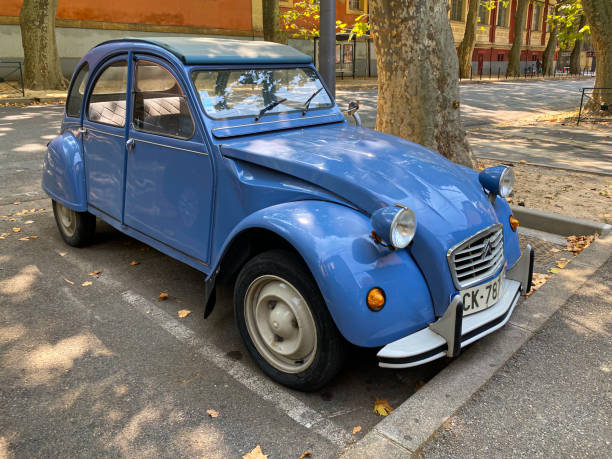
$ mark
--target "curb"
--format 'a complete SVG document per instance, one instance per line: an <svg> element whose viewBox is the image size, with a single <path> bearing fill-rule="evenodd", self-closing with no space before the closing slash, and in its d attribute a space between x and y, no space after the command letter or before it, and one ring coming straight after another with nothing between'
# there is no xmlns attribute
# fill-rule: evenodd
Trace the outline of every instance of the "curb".
<svg viewBox="0 0 612 459"><path fill-rule="evenodd" d="M15 104L32 105L38 103L44 104L65 103L66 97L49 96L49 97L44 96L42 97L27 97L5 98L0 98L0 106L11 104Z"/></svg>
<svg viewBox="0 0 612 459"><path fill-rule="evenodd" d="M398 458L417 454L445 422L477 392L549 319L612 255L612 233L596 240L549 281L516 308L506 326L471 345L456 359L357 442L347 449L341 456L348 458Z"/></svg>
<svg viewBox="0 0 612 459"><path fill-rule="evenodd" d="M528 228L537 230L562 236L581 235L588 235L596 233L603 235L612 231L612 225L584 219L562 215L551 212L532 209L519 206L511 206L513 214L520 222L521 226Z"/></svg>

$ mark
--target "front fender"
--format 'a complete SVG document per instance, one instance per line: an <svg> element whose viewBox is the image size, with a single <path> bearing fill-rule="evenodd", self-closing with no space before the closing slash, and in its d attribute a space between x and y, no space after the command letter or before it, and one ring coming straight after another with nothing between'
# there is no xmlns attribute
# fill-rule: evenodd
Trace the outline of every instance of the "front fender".
<svg viewBox="0 0 612 459"><path fill-rule="evenodd" d="M63 205L76 211L87 211L85 175L80 143L71 132L67 131L52 140L48 145L47 153L44 160L42 183L43 190L53 199L59 202Z"/></svg>
<svg viewBox="0 0 612 459"><path fill-rule="evenodd" d="M313 275L337 327L346 339L355 345L371 347L384 345L425 327L435 320L432 300L427 286L419 268L406 250L390 250L374 243L370 236L372 230L369 219L351 208L335 203L319 201L297 201L268 207L246 217L234 230L226 242L225 247L240 233L250 228L262 228L272 231L285 239L300 253ZM381 287L386 293L386 306L378 312L373 312L366 306L366 294L373 287Z"/></svg>

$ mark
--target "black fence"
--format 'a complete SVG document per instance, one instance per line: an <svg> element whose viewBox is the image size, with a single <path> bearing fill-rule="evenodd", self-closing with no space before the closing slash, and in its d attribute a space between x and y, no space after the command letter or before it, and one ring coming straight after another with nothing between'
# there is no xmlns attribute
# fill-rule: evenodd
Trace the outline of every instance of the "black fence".
<svg viewBox="0 0 612 459"><path fill-rule="evenodd" d="M3 82L7 85L15 90L15 92L21 92L22 96L25 97L25 93L23 79L23 72L22 63L18 61L0 61L0 82ZM18 82L20 87L13 86L9 81L16 81L17 75L19 78Z"/></svg>
<svg viewBox="0 0 612 459"><path fill-rule="evenodd" d="M531 66L526 66L520 76L507 77L504 70L502 73L501 67L497 65L497 71L493 70L490 65L486 72L485 70L486 64L476 75L472 74L474 69L470 68L470 73L469 80L483 80L483 78L487 80L511 80L535 78L560 79L582 77L592 77L596 74L591 71L589 67L584 67L580 72L576 73L570 72L569 68L565 67L558 69L550 75L543 75L541 68L537 69L535 63ZM460 81L468 78L460 78Z"/></svg>
<svg viewBox="0 0 612 459"><path fill-rule="evenodd" d="M602 122L610 122L612 118L610 114L609 108L612 103L612 88L581 88L581 99L579 112L577 121L577 125L579 125L581 121ZM590 101L592 104L592 111L583 116L583 109ZM603 100L596 100L592 97L596 90L598 97Z"/></svg>

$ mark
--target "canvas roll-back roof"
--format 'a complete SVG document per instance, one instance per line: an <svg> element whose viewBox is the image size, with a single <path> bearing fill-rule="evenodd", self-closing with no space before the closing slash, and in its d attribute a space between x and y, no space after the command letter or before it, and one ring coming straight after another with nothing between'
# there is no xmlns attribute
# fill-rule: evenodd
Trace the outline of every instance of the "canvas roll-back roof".
<svg viewBox="0 0 612 459"><path fill-rule="evenodd" d="M131 42L146 43L162 47L177 56L186 64L309 64L313 61L311 57L289 46L265 41L254 41L200 37L144 37L136 38L129 37L121 39L108 41L100 44L124 42Z"/></svg>

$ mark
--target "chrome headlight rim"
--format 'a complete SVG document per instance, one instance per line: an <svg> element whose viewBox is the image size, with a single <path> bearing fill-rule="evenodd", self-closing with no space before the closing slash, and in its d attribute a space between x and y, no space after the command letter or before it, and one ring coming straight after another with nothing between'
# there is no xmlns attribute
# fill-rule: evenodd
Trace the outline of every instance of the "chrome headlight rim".
<svg viewBox="0 0 612 459"><path fill-rule="evenodd" d="M515 181L515 175L513 169L507 166L500 175L498 187L498 195L505 198L509 196L512 192L514 187Z"/></svg>
<svg viewBox="0 0 612 459"><path fill-rule="evenodd" d="M398 206L399 210L391 222L389 236L389 241L394 248L401 249L407 247L412 241L416 232L417 224L416 217L413 210L404 206ZM399 225L407 226L409 231L407 236L400 235ZM401 220L406 218L410 220L402 222Z"/></svg>

